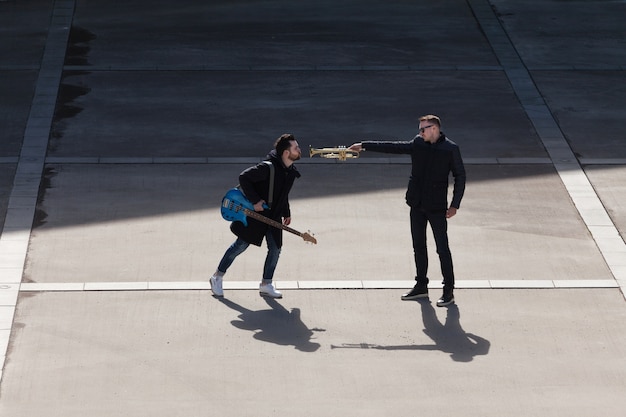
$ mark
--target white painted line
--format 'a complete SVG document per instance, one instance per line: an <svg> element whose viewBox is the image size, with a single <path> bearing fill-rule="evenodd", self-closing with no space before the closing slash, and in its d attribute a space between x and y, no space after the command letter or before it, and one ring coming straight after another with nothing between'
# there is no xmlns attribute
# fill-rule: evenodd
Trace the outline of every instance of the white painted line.
<svg viewBox="0 0 626 417"><path fill-rule="evenodd" d="M624 286L624 283L626 283L626 266L622 265L623 266L615 265L611 265L610 267L611 271L615 277L622 287L622 288L626 288L626 286Z"/></svg>
<svg viewBox="0 0 626 417"><path fill-rule="evenodd" d="M363 285L362 281L358 280L356 281L343 280L339 281L299 281L299 289L362 289Z"/></svg>
<svg viewBox="0 0 626 417"><path fill-rule="evenodd" d="M0 268L0 284L9 284L14 283L19 284L22 278L23 270L23 266L16 267L4 267Z"/></svg>
<svg viewBox="0 0 626 417"><path fill-rule="evenodd" d="M19 284L0 284L0 306L11 306L15 307L16 305L19 292Z"/></svg>
<svg viewBox="0 0 626 417"><path fill-rule="evenodd" d="M148 282L94 282L92 283L85 283L84 286L85 291L127 291L148 290Z"/></svg>
<svg viewBox="0 0 626 417"><path fill-rule="evenodd" d="M104 282L82 283L22 283L19 291L26 292L63 292L116 291L166 291L195 290L210 291L210 284L204 280L195 282ZM455 287L459 289L544 289L567 288L619 288L618 283L614 280L602 280L583 279L579 280L457 280ZM379 289L383 290L392 289L403 290L413 288L415 281L411 280L401 281L371 281L349 280L327 280L323 281L278 281L274 283L276 288L282 290L350 290L355 289L374 290ZM259 290L259 281L224 281L223 286L225 290ZM433 290L442 289L441 283L430 283L428 288ZM0 284L0 298L2 293L2 284ZM11 290L18 285L10 286Z"/></svg>
<svg viewBox="0 0 626 417"><path fill-rule="evenodd" d="M223 280L223 290L237 290L239 289L244 290L259 290L259 281L233 281ZM277 288L279 287L278 283L275 283Z"/></svg>
<svg viewBox="0 0 626 417"><path fill-rule="evenodd" d="M487 280L456 280L455 283L455 288L460 289L483 289L492 288L491 281Z"/></svg>
<svg viewBox="0 0 626 417"><path fill-rule="evenodd" d="M15 306L0 306L0 331L10 331L12 326L15 310ZM2 352L1 351L0 355L4 355L6 352L6 350Z"/></svg>
<svg viewBox="0 0 626 417"><path fill-rule="evenodd" d="M210 290L210 285L208 281L202 281L200 282L148 282L148 290Z"/></svg>
<svg viewBox="0 0 626 417"><path fill-rule="evenodd" d="M504 280L498 281L494 280L490 282L492 288L497 289L512 289L516 288L523 289L541 289L554 288L554 284L552 280Z"/></svg>
<svg viewBox="0 0 626 417"><path fill-rule="evenodd" d="M284 280L286 281L280 281L274 282L274 285L276 289L283 290L294 290L299 288L299 283L300 282L296 281ZM258 284L257 287L258 289Z"/></svg>
<svg viewBox="0 0 626 417"><path fill-rule="evenodd" d="M75 4L75 0L58 0L54 2L50 24L33 97L17 164L2 233L0 237L0 248L4 251L0 255L0 279L2 286L9 285L7 292L0 296L0 303L7 303L9 306L0 306L0 331L11 331L17 298L10 281L20 284L28 247L28 241L23 232L16 235L15 231L28 231L29 237L35 212L38 191L45 162L51 122L57 98ZM4 344L4 334L0 346L0 369L4 368L8 343ZM14 238L19 235L19 239Z"/></svg>
<svg viewBox="0 0 626 417"><path fill-rule="evenodd" d="M396 280L392 281L374 280L369 281L364 279L362 282L364 289L408 289L412 288L415 284L415 280Z"/></svg>
<svg viewBox="0 0 626 417"><path fill-rule="evenodd" d="M9 330L0 330L0 351L2 352L6 352L8 348L10 337L11 331Z"/></svg>
<svg viewBox="0 0 626 417"><path fill-rule="evenodd" d="M572 280L555 280L554 283L555 288L617 288L619 287L618 283L614 280L578 280L580 281Z"/></svg>
<svg viewBox="0 0 626 417"><path fill-rule="evenodd" d="M85 283L22 283L20 290L24 292L52 292L57 291L61 292L66 291L68 292L73 291L85 291Z"/></svg>

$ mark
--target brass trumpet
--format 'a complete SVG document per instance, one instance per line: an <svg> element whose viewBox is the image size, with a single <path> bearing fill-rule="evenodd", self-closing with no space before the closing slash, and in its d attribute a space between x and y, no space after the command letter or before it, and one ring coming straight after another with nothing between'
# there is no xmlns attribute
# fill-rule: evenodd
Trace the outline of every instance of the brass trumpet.
<svg viewBox="0 0 626 417"><path fill-rule="evenodd" d="M345 161L346 159L359 158L359 152L347 149L345 146L340 146L335 148L314 148L310 147L310 157L313 157L315 155L320 155L321 158L337 159L341 161Z"/></svg>

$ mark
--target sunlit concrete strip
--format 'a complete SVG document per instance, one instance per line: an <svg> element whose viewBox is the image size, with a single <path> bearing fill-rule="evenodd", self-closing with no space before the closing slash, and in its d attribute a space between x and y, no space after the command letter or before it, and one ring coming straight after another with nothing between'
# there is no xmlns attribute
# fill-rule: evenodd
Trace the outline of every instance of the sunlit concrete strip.
<svg viewBox="0 0 626 417"><path fill-rule="evenodd" d="M210 285L207 281L188 282L109 282L79 283L22 283L21 292L79 292L112 291L187 291L191 290L210 291ZM457 289L543 289L620 288L615 280L589 280L461 280L456 283ZM276 287L281 290L339 290L410 289L414 284L413 280L399 281L387 281L335 280L325 281L279 281L275 283ZM237 291L258 290L259 283L255 281L224 281L224 290L233 290ZM430 284L429 289L434 290L440 289L441 285Z"/></svg>
<svg viewBox="0 0 626 417"><path fill-rule="evenodd" d="M4 369L4 365L26 256L37 200L41 177L44 167L49 135L57 97L75 4L74 0L59 0L54 3L50 25L37 80L30 112L26 125L20 155L18 159L13 185L9 199L5 221L0 240L0 369Z"/></svg>
<svg viewBox="0 0 626 417"><path fill-rule="evenodd" d="M526 113L533 124L574 204L596 243L614 277L626 296L626 245L621 237L568 143L562 133L558 124L545 103L534 82L487 0L469 0L470 5L486 36L501 64Z"/></svg>

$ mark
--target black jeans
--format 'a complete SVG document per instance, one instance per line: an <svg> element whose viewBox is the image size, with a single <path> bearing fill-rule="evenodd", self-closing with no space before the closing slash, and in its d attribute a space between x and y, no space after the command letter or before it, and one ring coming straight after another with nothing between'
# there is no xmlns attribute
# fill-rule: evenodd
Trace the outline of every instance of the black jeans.
<svg viewBox="0 0 626 417"><path fill-rule="evenodd" d="M430 223L436 245L437 252L439 256L442 275L444 283L444 292L453 290L454 286L454 276L452 258L448 243L446 211L426 211L412 207L410 211L410 217L414 254L417 271L416 281L419 286L426 286L429 281L427 277L428 265L427 237L426 235L427 223Z"/></svg>

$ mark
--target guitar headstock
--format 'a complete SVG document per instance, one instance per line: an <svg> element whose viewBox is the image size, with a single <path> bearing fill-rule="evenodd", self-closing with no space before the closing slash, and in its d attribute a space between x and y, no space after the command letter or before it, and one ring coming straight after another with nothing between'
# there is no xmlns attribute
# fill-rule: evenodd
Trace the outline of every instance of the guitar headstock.
<svg viewBox="0 0 626 417"><path fill-rule="evenodd" d="M312 233L309 231L310 232L302 233L301 236L305 242L315 244L317 244L317 241Z"/></svg>

